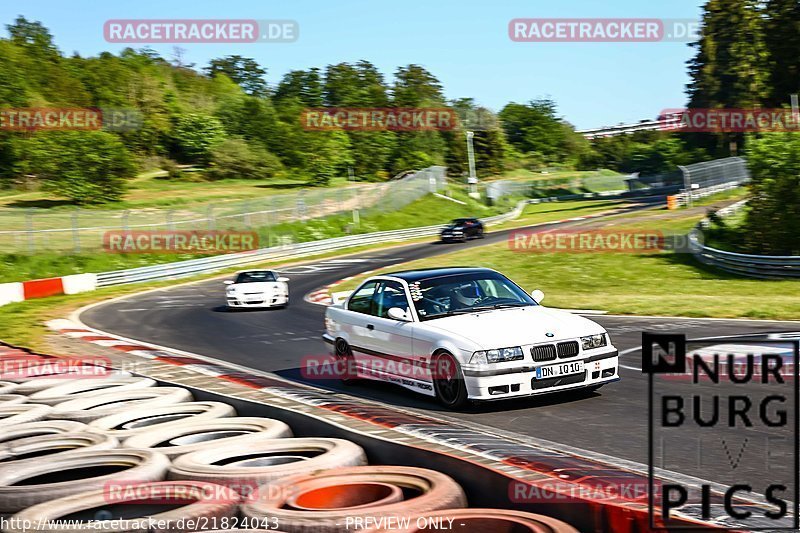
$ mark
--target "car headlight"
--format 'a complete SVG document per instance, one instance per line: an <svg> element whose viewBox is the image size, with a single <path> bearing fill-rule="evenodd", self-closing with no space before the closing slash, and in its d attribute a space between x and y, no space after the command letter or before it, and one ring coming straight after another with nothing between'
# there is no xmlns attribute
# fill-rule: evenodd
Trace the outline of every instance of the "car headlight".
<svg viewBox="0 0 800 533"><path fill-rule="evenodd" d="M581 341L583 350L587 350L602 347L607 345L607 338L605 334L597 334L593 335L581 337Z"/></svg>
<svg viewBox="0 0 800 533"><path fill-rule="evenodd" d="M507 347L509 348L504 348L474 352L470 360L470 364L484 364L520 360L524 358L523 352L521 347Z"/></svg>

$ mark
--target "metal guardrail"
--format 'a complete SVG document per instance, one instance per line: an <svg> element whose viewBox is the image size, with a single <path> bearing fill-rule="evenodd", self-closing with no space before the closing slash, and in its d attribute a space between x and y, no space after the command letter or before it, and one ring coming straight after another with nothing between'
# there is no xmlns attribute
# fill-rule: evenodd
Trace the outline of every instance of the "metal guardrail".
<svg viewBox="0 0 800 533"><path fill-rule="evenodd" d="M702 230L708 223L708 219L704 219L689 233L689 244L694 257L701 263L718 268L724 271L749 277L769 279L783 279L800 278L800 256L768 256L744 254L721 250L706 246L701 242ZM745 206L746 200L716 211L719 216L727 216L736 212Z"/></svg>
<svg viewBox="0 0 800 533"><path fill-rule="evenodd" d="M228 268L272 260L300 258L345 248L396 241L408 240L419 237L435 235L440 231L442 224L429 226L354 235L268 248L152 266L107 272L97 274L97 287L104 287L132 283L177 278L212 272ZM520 201L513 210L507 213L483 219L483 223L494 224L517 218L528 201Z"/></svg>

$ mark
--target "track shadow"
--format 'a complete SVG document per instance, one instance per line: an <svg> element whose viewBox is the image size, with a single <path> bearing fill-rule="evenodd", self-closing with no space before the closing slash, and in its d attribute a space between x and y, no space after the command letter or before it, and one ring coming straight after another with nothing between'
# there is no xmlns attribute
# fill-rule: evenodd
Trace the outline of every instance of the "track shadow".
<svg viewBox="0 0 800 533"><path fill-rule="evenodd" d="M230 308L224 305L219 305L211 308L211 312L235 314L240 313L265 312L273 312L282 310L285 308L281 307L255 308L256 307L244 308Z"/></svg>
<svg viewBox="0 0 800 533"><path fill-rule="evenodd" d="M17 208L41 208L45 209L66 206L74 206L78 205L74 201L68 200L60 200L41 199L37 200L19 200L11 202L6 207Z"/></svg>
<svg viewBox="0 0 800 533"><path fill-rule="evenodd" d="M273 372L281 377L333 392L347 394L368 400L377 401L393 406L404 408L422 409L435 412L450 413L454 411L440 405L435 398L415 393L395 384L374 380L360 380L347 386L337 379L311 379L303 375L301 368L291 368ZM582 389L573 391L552 393L527 397L510 398L506 400L497 400L471 403L457 412L480 414L498 412L506 412L540 408L577 402L599 397L603 393Z"/></svg>

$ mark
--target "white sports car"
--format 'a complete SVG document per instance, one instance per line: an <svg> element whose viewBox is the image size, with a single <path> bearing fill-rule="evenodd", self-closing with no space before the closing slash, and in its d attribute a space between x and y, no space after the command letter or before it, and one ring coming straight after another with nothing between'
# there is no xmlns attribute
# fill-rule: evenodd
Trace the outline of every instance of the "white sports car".
<svg viewBox="0 0 800 533"><path fill-rule="evenodd" d="M487 268L441 268L400 272L370 277L342 303L327 308L324 340L330 345L338 366L354 369L342 375L345 381L356 378L376 379L392 382L438 399L445 406L456 409L471 400L503 399L580 388L594 389L618 379L618 351L611 343L606 330L598 324L576 314L542 307L543 292L536 290L529 294L500 273Z"/></svg>
<svg viewBox="0 0 800 533"><path fill-rule="evenodd" d="M277 272L270 270L250 270L237 273L235 280L226 280L226 304L229 309L240 308L263 308L277 306L289 306L289 278L279 276Z"/></svg>

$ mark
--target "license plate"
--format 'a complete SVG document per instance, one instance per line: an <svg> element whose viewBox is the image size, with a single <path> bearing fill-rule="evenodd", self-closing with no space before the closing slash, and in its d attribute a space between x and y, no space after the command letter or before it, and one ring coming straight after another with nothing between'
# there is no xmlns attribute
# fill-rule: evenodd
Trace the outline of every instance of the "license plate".
<svg viewBox="0 0 800 533"><path fill-rule="evenodd" d="M584 371L584 361L576 361L574 362L564 363L535 368L535 379L544 379L585 372Z"/></svg>

